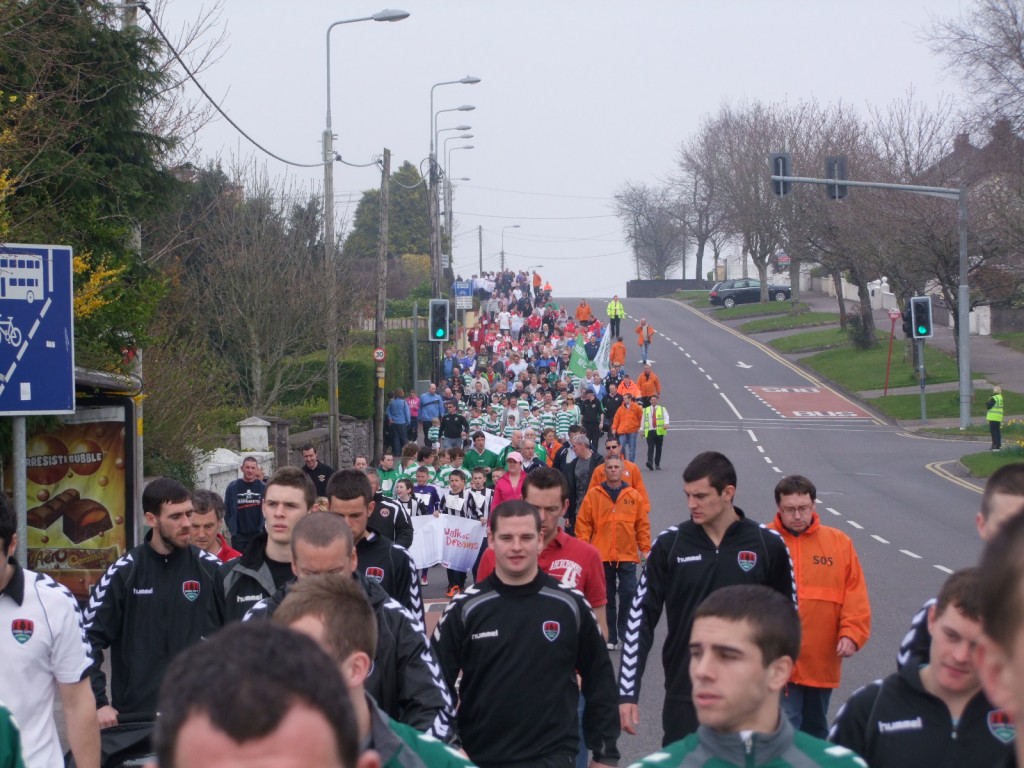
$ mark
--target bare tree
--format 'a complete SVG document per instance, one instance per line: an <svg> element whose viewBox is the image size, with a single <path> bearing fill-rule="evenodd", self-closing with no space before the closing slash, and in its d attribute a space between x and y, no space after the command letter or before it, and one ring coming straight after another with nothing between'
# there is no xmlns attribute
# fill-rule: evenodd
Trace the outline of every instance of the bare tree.
<svg viewBox="0 0 1024 768"><path fill-rule="evenodd" d="M949 69L961 77L968 93L974 95L980 120L989 125L1001 116L1010 117L1018 131L1024 127L1024 3L1019 0L977 0L972 9L955 19L934 21L927 32L933 51L945 59Z"/></svg>
<svg viewBox="0 0 1024 768"><path fill-rule="evenodd" d="M696 135L681 143L676 164L678 169L672 183L680 199L685 201L684 227L695 248L695 277L703 280L703 262L706 246L725 230L726 212L723 192L717 174L721 164L718 142L711 129L713 123L708 119L704 119Z"/></svg>
<svg viewBox="0 0 1024 768"><path fill-rule="evenodd" d="M644 183L627 183L615 196L618 214L625 226L628 240L633 246L638 269L638 277L645 279L665 279L672 269L682 265L685 271L686 233L684 222L686 217L681 204L667 187L653 187Z"/></svg>

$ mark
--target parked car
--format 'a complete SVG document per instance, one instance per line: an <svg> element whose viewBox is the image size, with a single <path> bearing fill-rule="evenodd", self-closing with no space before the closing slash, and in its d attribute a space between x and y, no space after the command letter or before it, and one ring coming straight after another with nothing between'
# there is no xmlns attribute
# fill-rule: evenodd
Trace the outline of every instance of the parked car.
<svg viewBox="0 0 1024 768"><path fill-rule="evenodd" d="M709 291L709 300L711 305L720 305L726 308L730 308L740 303L756 303L760 301L761 293L761 284L759 280L744 278L743 279L729 280L718 283ZM789 286L768 285L768 295L770 300L779 301L788 301L791 297L791 290Z"/></svg>

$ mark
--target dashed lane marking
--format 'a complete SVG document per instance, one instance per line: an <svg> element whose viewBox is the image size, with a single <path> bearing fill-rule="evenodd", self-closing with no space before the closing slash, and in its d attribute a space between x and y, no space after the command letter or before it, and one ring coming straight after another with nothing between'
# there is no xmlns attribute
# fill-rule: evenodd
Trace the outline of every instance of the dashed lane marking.
<svg viewBox="0 0 1024 768"><path fill-rule="evenodd" d="M871 537L877 541L884 544L889 544L890 542L882 537L876 534L871 534Z"/></svg>
<svg viewBox="0 0 1024 768"><path fill-rule="evenodd" d="M773 463L770 457L766 456L763 456L764 459L769 465Z"/></svg>
<svg viewBox="0 0 1024 768"><path fill-rule="evenodd" d="M730 408L738 419L742 420L743 418L736 408L731 402L727 396L722 392L718 393Z"/></svg>
<svg viewBox="0 0 1024 768"><path fill-rule="evenodd" d="M904 554L914 559L921 559L921 556L911 551L904 549L900 549L899 551Z"/></svg>
<svg viewBox="0 0 1024 768"><path fill-rule="evenodd" d="M748 429L747 432L753 442L757 443L757 438L753 430Z"/></svg>
<svg viewBox="0 0 1024 768"><path fill-rule="evenodd" d="M947 574L951 574L955 571L945 566L934 564L933 567Z"/></svg>
<svg viewBox="0 0 1024 768"><path fill-rule="evenodd" d="M829 512L836 516L841 516L841 513L833 508L827 507L829 508L826 508Z"/></svg>
<svg viewBox="0 0 1024 768"><path fill-rule="evenodd" d="M846 520L847 524L854 528L859 530L863 530L863 526L856 522L852 520Z"/></svg>

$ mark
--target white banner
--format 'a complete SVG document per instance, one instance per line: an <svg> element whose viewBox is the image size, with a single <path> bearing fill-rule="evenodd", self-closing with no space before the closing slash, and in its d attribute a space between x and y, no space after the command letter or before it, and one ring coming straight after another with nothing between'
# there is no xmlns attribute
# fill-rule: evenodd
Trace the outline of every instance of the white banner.
<svg viewBox="0 0 1024 768"><path fill-rule="evenodd" d="M487 530L480 521L468 518L447 515L443 515L438 519L443 525L443 555L441 561L442 565L453 570L467 572L471 570L479 553Z"/></svg>
<svg viewBox="0 0 1024 768"><path fill-rule="evenodd" d="M509 445L511 441L507 438L501 437L485 432L485 450L488 450L496 454L500 455L504 448Z"/></svg>
<svg viewBox="0 0 1024 768"><path fill-rule="evenodd" d="M443 514L436 518L432 515L413 516L414 536L413 541L408 550L417 568L426 568L440 563L447 568L466 572L471 571L486 535L486 527L478 520Z"/></svg>
<svg viewBox="0 0 1024 768"><path fill-rule="evenodd" d="M418 568L427 568L440 562L442 558L442 547L444 536L444 528L442 520L431 515L417 515L412 518L414 530L414 538L407 550Z"/></svg>
<svg viewBox="0 0 1024 768"><path fill-rule="evenodd" d="M597 353L594 361L602 378L606 377L610 369L610 362L609 358L611 342L611 335L606 329L604 333Z"/></svg>

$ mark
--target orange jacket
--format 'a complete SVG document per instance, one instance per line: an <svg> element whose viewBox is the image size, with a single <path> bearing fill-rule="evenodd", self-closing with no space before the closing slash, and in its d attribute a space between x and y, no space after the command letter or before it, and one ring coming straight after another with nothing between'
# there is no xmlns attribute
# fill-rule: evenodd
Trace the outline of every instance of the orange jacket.
<svg viewBox="0 0 1024 768"><path fill-rule="evenodd" d="M641 471L635 463L622 458L623 464L623 471L622 480L639 491L647 503L649 508L650 503L648 493L646 489ZM606 480L606 474L603 462L594 469L588 489L588 491L598 486Z"/></svg>
<svg viewBox="0 0 1024 768"><path fill-rule="evenodd" d="M633 433L639 431L642 417L642 409L637 403L633 403L627 408L624 404L617 409L613 421L612 428L612 432L617 435Z"/></svg>
<svg viewBox="0 0 1024 768"><path fill-rule="evenodd" d="M637 378L636 383L639 388L641 397L648 397L652 395L658 395L660 398L661 390L660 378L652 372L649 375L646 371Z"/></svg>
<svg viewBox="0 0 1024 768"><path fill-rule="evenodd" d="M646 331L646 342L651 342L655 333L655 329L648 323L646 326L638 325L635 330L637 337L637 342L639 346L643 346L645 340L644 337L645 329Z"/></svg>
<svg viewBox="0 0 1024 768"><path fill-rule="evenodd" d="M592 318L593 314L589 304L585 303L577 306L575 313L576 320L581 323L586 322Z"/></svg>
<svg viewBox="0 0 1024 768"><path fill-rule="evenodd" d="M532 284L534 288L540 288L542 284L542 278L538 273L534 272L532 278Z"/></svg>
<svg viewBox="0 0 1024 768"><path fill-rule="evenodd" d="M624 379L617 387L617 394L621 395L628 394L632 395L635 400L641 396L640 388L637 386L636 382L631 379L628 385L627 385Z"/></svg>
<svg viewBox="0 0 1024 768"><path fill-rule="evenodd" d="M790 552L796 582L802 633L800 654L791 677L791 682L818 688L838 688L841 680L841 658L835 654L839 638L845 636L854 642L859 651L870 638L871 614L868 592L862 569L851 539L838 529L821 525L816 513L808 529L797 537L784 528L778 514L768 526L781 534Z"/></svg>
<svg viewBox="0 0 1024 768"><path fill-rule="evenodd" d="M590 543L599 551L603 562L639 562L641 551L646 556L651 547L648 502L635 488L623 483L615 502L604 485L600 485L587 492L576 518L575 534L578 539Z"/></svg>
<svg viewBox="0 0 1024 768"><path fill-rule="evenodd" d="M556 439L553 442L550 447L544 446L547 453L547 466L549 467L553 466L554 457L563 444Z"/></svg>
<svg viewBox="0 0 1024 768"><path fill-rule="evenodd" d="M627 352L626 346L623 342L617 341L611 345L609 352L609 362L612 364L624 365L626 360Z"/></svg>

